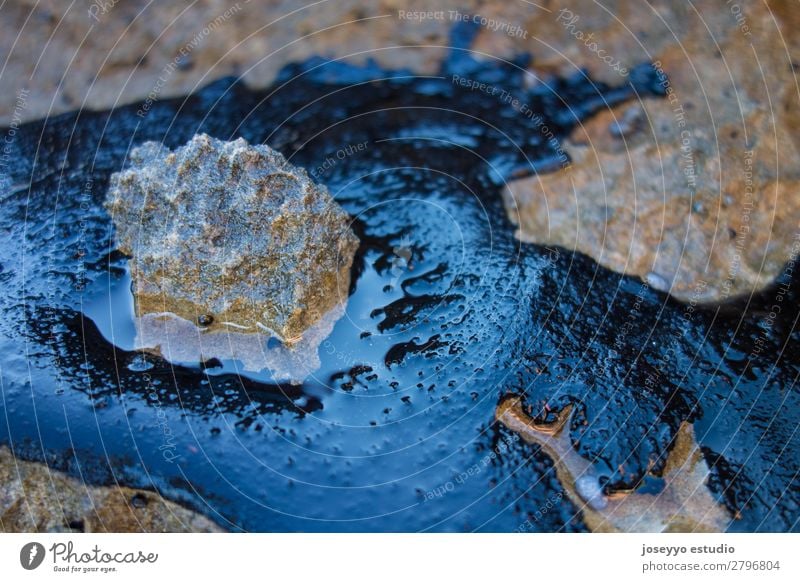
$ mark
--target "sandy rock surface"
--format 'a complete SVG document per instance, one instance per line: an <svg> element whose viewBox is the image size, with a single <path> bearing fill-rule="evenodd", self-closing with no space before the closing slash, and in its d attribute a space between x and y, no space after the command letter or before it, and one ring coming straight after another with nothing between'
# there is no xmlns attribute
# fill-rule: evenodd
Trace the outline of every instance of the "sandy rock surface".
<svg viewBox="0 0 800 582"><path fill-rule="evenodd" d="M372 57L383 66L432 73L436 71L453 22L445 14L443 19L398 18L398 11L412 12L454 9L467 12L478 7L478 2L381 0L368 3L357 0L332 0L310 3L287 0L198 0L191 3L103 0L73 4L50 0L13 0L0 8L0 52L5 62L0 74L0 86L8 95L26 91L23 108L11 98L0 103L0 125L10 124L12 119L27 120L82 108L103 109L122 104L185 95L214 80L231 75L242 78L253 87L269 86L282 66L317 55L363 63ZM485 12L498 11L492 2Z"/></svg>
<svg viewBox="0 0 800 582"><path fill-rule="evenodd" d="M506 192L507 209L523 240L578 249L612 270L639 276L653 287L688 301L723 301L737 295L749 295L770 283L796 254L800 223L800 206L796 203L800 176L798 85L793 71L798 55L798 19L786 3L740 2L734 6L713 1L652 3L604 2L606 10L591 1L578 1L556 14L556 25L541 16L532 24L548 47L536 66L566 74L572 66L586 67L592 77L611 82L625 81L620 71L648 61L665 74L666 99L645 99L603 112L575 131L564 147L574 162L564 170L511 183Z"/></svg>
<svg viewBox="0 0 800 582"><path fill-rule="evenodd" d="M163 498L156 493L124 487L91 486L63 473L49 469L45 464L23 461L14 458L6 447L0 447L0 532L118 532L125 533L148 532L219 532L221 528L205 517Z"/></svg>

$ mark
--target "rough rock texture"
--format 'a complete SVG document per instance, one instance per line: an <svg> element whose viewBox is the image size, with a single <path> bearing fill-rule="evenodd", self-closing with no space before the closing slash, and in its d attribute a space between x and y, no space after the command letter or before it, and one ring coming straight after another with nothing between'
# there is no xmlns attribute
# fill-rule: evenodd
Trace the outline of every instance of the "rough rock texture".
<svg viewBox="0 0 800 582"><path fill-rule="evenodd" d="M91 486L39 463L17 460L6 447L0 447L0 532L120 532L124 533L145 532L218 532L223 530L203 516L167 500L153 492L122 487Z"/></svg>
<svg viewBox="0 0 800 582"><path fill-rule="evenodd" d="M305 5L294 0L267 0L227 2L220 0L196 0L188 10L184 2L149 2L145 0L106 0L73 4L50 0L13 0L0 5L0 54L6 66L0 72L0 87L10 96L25 88L30 91L25 107L16 112L23 121L80 108L101 109L125 103L185 95L211 81L228 75L241 76L253 87L266 87L274 81L276 73L287 63L303 60L311 56L346 57L349 62L363 63L372 57L383 66L432 73L437 70L452 22L448 20L398 20L397 11L458 9L464 12L478 7L477 0L380 0L368 3L358 0L332 0ZM0 102L0 125L8 124L14 115L14 98ZM502 9L503 2L493 2L490 11ZM424 49L410 48L422 44Z"/></svg>
<svg viewBox="0 0 800 582"><path fill-rule="evenodd" d="M798 62L799 20L786 3L738 2L735 9L711 0L690 3L658 1L652 3L604 2L605 8L589 0L564 4L570 10L536 18L531 24L551 48L539 53L538 67L563 73L573 66L586 67L594 78L621 83L623 76L587 48L592 44L626 67L648 60L666 74L667 99L647 99L603 112L575 131L565 146L574 163L561 171L511 183L506 193L507 208L523 240L574 248L589 255L610 269L640 276L652 286L684 300L719 301L758 290L773 280L785 265L800 222L796 192L800 186L800 109L793 63Z"/></svg>
<svg viewBox="0 0 800 582"><path fill-rule="evenodd" d="M508 57L526 49L541 58L550 50L537 39L552 33L558 3L544 0L534 4L524 0L378 0L330 0L306 4L291 0L262 0L230 2L219 0L194 0L190 9L182 2L135 0L105 0L76 5L55 0L10 0L0 5L0 52L6 65L0 71L0 86L8 96L28 89L24 107L19 108L12 98L0 101L0 126L16 118L28 120L78 109L105 109L118 105L185 95L214 80L231 75L242 78L252 88L268 87L283 66L318 55L363 65L371 59L384 68L407 69L419 74L435 74L447 51L449 35L458 19L476 16L499 24L482 31L473 47L478 58ZM548 70L555 72L572 68L561 58L557 64L542 61Z"/></svg>
<svg viewBox="0 0 800 582"><path fill-rule="evenodd" d="M112 176L106 204L116 227L116 237L120 250L129 255L138 316L168 312L201 325L205 331L265 332L291 344L300 340L303 333L346 299L350 281L350 267L359 241L349 228L349 217L328 194L327 190L312 183L304 170L292 167L279 153L266 146L250 146L242 139L227 143L201 134L175 151L150 141L131 152L131 168Z"/></svg>

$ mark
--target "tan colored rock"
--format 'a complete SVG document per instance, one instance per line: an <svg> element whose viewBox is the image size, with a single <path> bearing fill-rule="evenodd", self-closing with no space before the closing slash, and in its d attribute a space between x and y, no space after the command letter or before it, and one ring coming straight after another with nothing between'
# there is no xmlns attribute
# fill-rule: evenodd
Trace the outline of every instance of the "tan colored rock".
<svg viewBox="0 0 800 582"><path fill-rule="evenodd" d="M225 142L201 133L174 151L150 141L132 150L127 170L112 175L105 203L114 223L116 246L129 257L136 311L136 348L156 351L172 362L193 364L214 358L239 360L247 371L271 370L276 379L301 380L319 367L318 348L343 313L350 282L350 271L359 242L350 227L350 218L324 187L313 183L304 169L290 165L281 154L265 145L251 145L242 139Z"/></svg>
<svg viewBox="0 0 800 582"><path fill-rule="evenodd" d="M577 453L571 442L568 429L573 409L571 404L562 411L555 422L548 424L537 423L527 415L518 396L508 396L498 405L495 418L509 429L519 434L526 442L537 445L553 460L558 478L570 499L581 511L587 527L594 532L656 533L667 532L702 532L709 533L726 531L732 517L714 498L707 486L710 472L696 441L691 423L683 423L678 430L662 473L664 488L657 494L632 491L618 491L607 494L600 488L597 476L591 464Z"/></svg>
<svg viewBox="0 0 800 582"><path fill-rule="evenodd" d="M317 55L333 58L346 56L349 63L363 63L370 57L387 67L406 68L429 74L437 70L452 22L441 20L414 21L397 18L398 10L440 10L448 8L467 10L478 3L474 0L459 2L452 0L384 0L368 3L358 0L334 0L306 5L292 0L265 0L247 1L198 0L189 7L181 2L149 2L145 0L97 0L73 4L52 0L11 0L0 7L0 59L6 65L0 74L0 87L7 96L24 89L30 90L24 107L17 112L20 120L28 120L77 109L102 109L133 102L185 95L224 76L241 76L251 87L269 86L282 66ZM8 125L14 115L14 98L0 102L0 125ZM426 44L424 49L408 47Z"/></svg>
<svg viewBox="0 0 800 582"><path fill-rule="evenodd" d="M359 241L350 228L350 218L324 187L313 183L304 169L291 166L281 154L265 145L250 145L243 139L225 142L201 133L174 151L152 141L132 149L127 169L112 175L105 203L115 226L117 248L129 256L137 315L168 312L200 324L206 331L231 330L269 333L288 343L296 341L325 314L345 301L350 282L350 270Z"/></svg>
<svg viewBox="0 0 800 582"><path fill-rule="evenodd" d="M148 532L219 532L223 530L204 516L165 499L153 492L122 487L91 486L40 463L17 460L6 447L0 447L0 531L7 532L118 532L125 533Z"/></svg>
<svg viewBox="0 0 800 582"><path fill-rule="evenodd" d="M544 244L557 244L589 255L608 268L644 278L650 285L683 300L718 301L759 290L774 280L790 257L792 245L800 227L800 208L795 194L800 186L798 87L791 67L798 55L798 17L776 1L774 12L761 2L738 2L744 16L738 19L728 6L712 0L700 0L691 4L662 1L651 3L606 2L607 12L591 1L569 2L568 27L537 20L534 25L551 48L539 66L564 72L575 65L588 68L593 77L617 83L623 78L574 36L580 31L628 68L649 59L668 76L668 97L625 104L596 116L574 132L565 146L574 163L560 171L510 183L505 194L506 206L522 240Z"/></svg>
<svg viewBox="0 0 800 582"><path fill-rule="evenodd" d="M20 108L13 98L0 101L0 126L83 108L100 110L123 104L185 95L224 76L241 76L250 87L268 87L284 65L318 55L363 65L370 57L386 68L408 69L421 74L434 74L447 51L448 37L456 19L448 11L508 23L508 28L482 31L474 48L478 54L506 56L527 49L531 34L524 25L537 10L531 3L499 0L358 0L331 0L304 5L293 0L195 0L189 9L181 2L137 0L100 0L73 4L52 0L10 0L0 5L0 87L6 95L16 95L21 89L29 92ZM435 18L401 17L399 13L438 12ZM508 34L515 25L526 34Z"/></svg>

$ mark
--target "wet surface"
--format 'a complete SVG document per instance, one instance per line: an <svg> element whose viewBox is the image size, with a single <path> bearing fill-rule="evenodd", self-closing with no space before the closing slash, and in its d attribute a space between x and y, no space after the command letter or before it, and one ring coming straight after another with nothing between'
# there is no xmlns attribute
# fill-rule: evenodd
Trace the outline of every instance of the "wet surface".
<svg viewBox="0 0 800 582"><path fill-rule="evenodd" d="M136 104L105 113L78 112L20 127L11 146L16 162L1 182L0 339L2 393L0 439L23 458L41 459L92 482L151 488L200 510L230 529L326 531L584 531L579 512L567 499L547 457L494 423L494 410L505 392L523 393L532 415L548 421L568 403L576 405L569 434L607 488L634 488L652 466L657 474L680 423L689 420L712 472L711 490L738 518L729 528L735 531L798 530L798 389L798 278L787 278L757 298L716 310L681 303L566 251L517 243L499 195L504 179L564 164L558 141L581 119L608 105L657 90L657 81L647 64L631 73L632 85L612 89L580 76L527 83L518 62L474 61L466 51L473 29L456 28L452 53L439 76L420 78L408 73L315 60L286 68L272 89L254 92L230 79L218 82L185 99L158 101L142 116ZM361 245L355 261L346 313L320 348L322 367L301 385L275 384L267 374L238 374L236 362L212 361L184 368L131 351L133 323L126 258L114 250L111 220L101 206L111 173L122 168L132 146L155 139L174 149L202 131L221 139L242 138L274 147L321 182L352 217ZM506 93L527 108L504 101Z"/></svg>

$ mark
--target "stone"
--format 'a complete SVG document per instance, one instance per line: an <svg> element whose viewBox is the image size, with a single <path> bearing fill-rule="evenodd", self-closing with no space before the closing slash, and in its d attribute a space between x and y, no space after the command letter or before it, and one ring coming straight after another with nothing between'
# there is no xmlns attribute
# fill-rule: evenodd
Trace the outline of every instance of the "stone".
<svg viewBox="0 0 800 582"><path fill-rule="evenodd" d="M152 3L145 0L106 0L70 5L53 0L13 0L3 5L0 21L0 51L6 64L0 79L0 86L9 96L28 90L25 107L17 108L13 98L0 101L0 126L16 118L25 121L76 109L103 109L130 102L144 102L143 115L154 101L188 94L209 82L227 76L241 77L248 85L259 88L269 86L284 65L317 55L362 64L370 58L389 68L408 68L433 75L443 54L452 22L448 19L422 21L398 18L398 10L408 11L450 8L465 11L478 5L478 1L380 0L368 4L360 0L340 0L304 7L291 0L222 3L218 0L197 0L188 11L177 2Z"/></svg>
<svg viewBox="0 0 800 582"><path fill-rule="evenodd" d="M305 334L318 337L319 323L329 330L349 293L351 263L359 242L350 228L350 218L323 187L314 184L303 169L291 166L281 154L264 145L250 145L243 139L227 142L200 134L175 151L151 141L132 150L129 169L112 175L105 205L115 225L118 249L129 256L139 330L139 347L161 346L162 350L178 350L177 358L237 356L235 352L212 353L230 345L231 338L270 336L289 347L302 343ZM157 339L163 321L177 320L186 341ZM252 356L248 369L260 369L258 357ZM203 335L207 350L190 339ZM262 353L261 343L250 343L250 351Z"/></svg>
<svg viewBox="0 0 800 582"><path fill-rule="evenodd" d="M793 67L800 57L797 15L781 3L738 2L736 12L711 0L703 0L689 4L656 0L652 5L610 1L603 7L590 1L576 1L547 15L538 12L534 22L543 44L534 67L540 73L574 74L576 66L584 68L594 78L619 85L628 79L601 59L593 48L619 60L626 70L647 61L663 75L666 99L647 98L606 110L575 130L564 145L572 164L555 173L538 175L509 183L505 193L506 208L521 240L558 245L590 255L606 268L640 277L650 286L685 301L718 302L757 292L772 282L798 251L800 208L795 194L800 186L800 111Z"/></svg>
<svg viewBox="0 0 800 582"><path fill-rule="evenodd" d="M187 532L220 532L224 530L204 516L164 498L155 492L119 486L98 486L90 485L41 463L25 461L15 458L7 447L0 447L0 531L7 533L22 532L50 533L55 532L164 533Z"/></svg>
<svg viewBox="0 0 800 582"><path fill-rule="evenodd" d="M550 457L555 466L556 475L572 503L580 509L587 527L594 532L656 533L667 532L699 532L712 533L725 531L733 518L715 498L708 487L710 471L696 440L692 424L686 422L682 423L674 439L660 476L648 472L648 477L663 480L663 488L656 494L637 490L604 492L599 484L599 478L591 463L579 455L572 443L569 429L574 411L572 404L564 408L553 423L538 423L526 413L522 398L508 394L497 407L496 420L510 430L518 434L528 443L540 446L542 451Z"/></svg>

